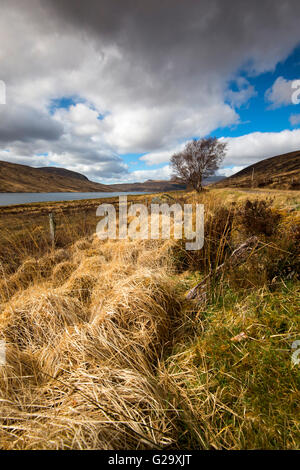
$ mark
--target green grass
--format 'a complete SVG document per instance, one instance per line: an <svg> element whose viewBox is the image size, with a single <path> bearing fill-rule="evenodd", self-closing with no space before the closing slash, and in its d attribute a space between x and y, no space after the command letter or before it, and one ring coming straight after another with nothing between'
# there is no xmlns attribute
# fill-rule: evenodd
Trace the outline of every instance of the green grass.
<svg viewBox="0 0 300 470"><path fill-rule="evenodd" d="M299 367L293 367L291 361L291 344L299 337L300 323L298 312L299 306L299 288L292 281L285 288L284 284L273 293L264 287L260 291L246 292L237 292L225 287L222 296L197 312L191 320L195 331L193 340L183 337L165 363L175 388L184 389L186 410L183 414L183 422L188 430L190 425L186 421L191 419L187 409L192 410L193 429L197 437L189 432L190 442L184 444L193 447L224 449L278 449L299 448L299 425L300 375ZM235 342L231 339L243 331L248 337L240 342ZM199 441L199 434L204 442Z"/></svg>

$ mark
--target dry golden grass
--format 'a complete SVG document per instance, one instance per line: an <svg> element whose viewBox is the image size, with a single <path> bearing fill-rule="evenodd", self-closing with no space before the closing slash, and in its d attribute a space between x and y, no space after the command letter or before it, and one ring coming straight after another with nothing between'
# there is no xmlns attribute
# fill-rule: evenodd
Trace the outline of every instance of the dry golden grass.
<svg viewBox="0 0 300 470"><path fill-rule="evenodd" d="M43 282L37 277L38 284L30 285L36 274L36 263L30 259L17 271L18 279L26 288L16 293L5 306L1 316L0 331L8 346L7 366L1 369L2 447L9 449L64 448L154 448L164 446L176 440L176 427L173 422L175 413L167 408L166 393L159 385L155 376L155 367L172 341L170 333L180 310L180 302L168 270L161 267L160 273L151 268L150 258L155 268L163 250L163 242L150 243L147 263L147 243L117 242L102 243L95 239L90 243L84 240L76 243L71 250L73 258L56 264L51 275ZM138 263L139 248L143 254L143 264ZM90 245L98 255L89 256ZM53 258L62 259L54 253ZM25 273L20 280L20 272ZM104 262L109 255L110 261Z"/></svg>
<svg viewBox="0 0 300 470"><path fill-rule="evenodd" d="M178 202L204 202L206 210L206 233L204 249L197 253L186 252L183 242L171 240L129 241L100 241L89 232L85 238L76 237L74 227L69 227L68 243L53 251L46 245L40 256L35 249L25 259L13 260L13 269L3 265L0 283L0 339L5 339L7 347L7 365L0 367L0 446L4 449L151 449L185 448L190 449L297 448L298 417L296 412L298 371L290 367L289 338L297 339L297 287L295 275L299 224L298 216L299 194L278 193L271 204L268 220L277 224L272 234L260 233L260 247L245 265L224 277L211 291L204 306L184 300L186 291L222 262L248 234L241 210L246 199L265 199L266 193L249 193L224 189L196 195L190 193L178 195ZM231 342L231 338L244 330L251 339L240 345ZM254 215L253 229L261 230L261 214ZM152 198L145 195L145 202L150 203Z"/></svg>

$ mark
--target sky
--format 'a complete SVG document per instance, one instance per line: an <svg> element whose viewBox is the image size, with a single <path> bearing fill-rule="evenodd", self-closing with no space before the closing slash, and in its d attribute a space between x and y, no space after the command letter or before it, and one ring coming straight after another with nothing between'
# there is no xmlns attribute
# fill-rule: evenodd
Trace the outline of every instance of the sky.
<svg viewBox="0 0 300 470"><path fill-rule="evenodd" d="M217 175L228 176L262 159L300 149L300 0L183 0L55 0L1 0L0 29L0 83L5 84L6 104L0 104L0 160L35 166L57 166L80 172L93 180L107 184L171 178L170 157L192 139L213 136L227 142L227 154Z"/></svg>

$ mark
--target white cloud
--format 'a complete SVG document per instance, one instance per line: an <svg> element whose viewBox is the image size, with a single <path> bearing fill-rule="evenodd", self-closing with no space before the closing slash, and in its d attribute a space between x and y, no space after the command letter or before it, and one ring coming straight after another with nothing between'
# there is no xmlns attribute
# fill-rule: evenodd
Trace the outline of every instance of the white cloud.
<svg viewBox="0 0 300 470"><path fill-rule="evenodd" d="M286 130L277 133L265 132L266 133L258 132L252 133L238 137L230 138L222 138L220 139L228 144L226 156L220 169L216 174L229 176L239 171L245 167L266 158L298 150L300 149L300 128L293 130ZM180 146L174 147L162 152L155 152L144 155L141 159L145 161L149 165L154 165L169 162L172 155L183 148L184 144Z"/></svg>
<svg viewBox="0 0 300 470"><path fill-rule="evenodd" d="M170 165L167 165L163 167L158 169L152 170L138 170L134 171L132 176L131 177L131 181L145 181L149 179L158 180L166 180L170 179L171 175L171 170L169 166Z"/></svg>
<svg viewBox="0 0 300 470"><path fill-rule="evenodd" d="M271 108L277 108L282 106L291 105L292 103L292 96L294 91L292 87L293 80L287 80L282 77L278 77L274 83L271 88L266 91L265 96L266 100L271 103Z"/></svg>
<svg viewBox="0 0 300 470"><path fill-rule="evenodd" d="M140 157L140 160L145 161L147 165L152 165L164 163L169 162L172 155L184 149L185 143L183 143L174 147L159 151L147 153L147 154Z"/></svg>
<svg viewBox="0 0 300 470"><path fill-rule="evenodd" d="M300 124L300 114L292 114L290 117L290 122L292 126L296 126Z"/></svg>
<svg viewBox="0 0 300 470"><path fill-rule="evenodd" d="M224 138L222 140L228 143L228 148L226 157L223 163L224 168L233 165L242 165L247 166L266 158L298 150L300 149L300 129L296 129L294 130L285 130L277 133L267 132L257 132L234 138Z"/></svg>
<svg viewBox="0 0 300 470"><path fill-rule="evenodd" d="M236 81L236 86L237 84L238 91L228 90L226 94L226 98L227 98L231 105L238 108L248 103L251 98L257 95L257 93L253 85L249 85L251 84L243 77L238 77Z"/></svg>
<svg viewBox="0 0 300 470"><path fill-rule="evenodd" d="M224 168L220 169L217 171L217 175L221 176L228 177L240 171L246 167L244 166L233 166L235 167L228 168Z"/></svg>
<svg viewBox="0 0 300 470"><path fill-rule="evenodd" d="M140 182L144 182L150 179L153 180L170 180L172 172L169 165L166 165L161 168L150 170L136 170L130 173L125 174L122 178L122 180L114 178L109 178L105 179L106 184L111 184L119 182L126 183Z"/></svg>

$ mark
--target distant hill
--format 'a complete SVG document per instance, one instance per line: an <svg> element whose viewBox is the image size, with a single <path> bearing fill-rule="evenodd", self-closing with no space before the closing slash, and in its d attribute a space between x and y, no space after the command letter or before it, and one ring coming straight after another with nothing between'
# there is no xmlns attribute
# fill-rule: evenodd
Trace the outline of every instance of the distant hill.
<svg viewBox="0 0 300 470"><path fill-rule="evenodd" d="M109 186L116 191L148 191L161 192L181 190L193 190L190 186L184 183L179 180L154 180L150 179L145 182L113 184ZM207 178L204 182L204 186L220 180L222 177L215 176Z"/></svg>
<svg viewBox="0 0 300 470"><path fill-rule="evenodd" d="M61 176L63 176L69 178L73 178L78 179L84 181L89 181L87 177L77 172L76 172L62 168L54 167L42 167L38 169L44 172L46 172L50 174L55 174Z"/></svg>
<svg viewBox="0 0 300 470"><path fill-rule="evenodd" d="M0 161L0 192L61 192L110 192L114 191L110 186L90 181L87 177L78 173L65 169L52 167L42 168L34 168L29 166Z"/></svg>
<svg viewBox="0 0 300 470"><path fill-rule="evenodd" d="M110 188L113 188L114 191L129 191L162 192L168 191L183 190L187 188L186 184L179 182L159 180L149 180L142 183L139 182L135 183L130 183L114 184L110 185Z"/></svg>
<svg viewBox="0 0 300 470"><path fill-rule="evenodd" d="M29 166L0 161L0 192L75 192L129 192L133 191L150 192L160 192L186 189L186 185L177 181L171 181L149 180L143 183L129 183L108 185L92 182L85 176L76 172L62 168L54 167L48 167L34 168Z"/></svg>
<svg viewBox="0 0 300 470"><path fill-rule="evenodd" d="M285 154L266 159L259 162L244 169L237 173L214 184L214 187L229 187L252 188L262 188L267 187L277 189L291 189L300 190L300 151L297 151Z"/></svg>
<svg viewBox="0 0 300 470"><path fill-rule="evenodd" d="M86 176L76 172L62 168L52 167L33 168L29 166L0 161L0 192L95 192L129 192L133 191L148 192L162 192L189 189L186 184L179 181L151 180L144 182L115 184L107 185L90 181ZM208 184L212 182L215 187L243 187L252 188L266 187L282 189L300 189L300 151L290 153L266 159L248 167L232 176L215 182L218 177L212 177L203 184Z"/></svg>

